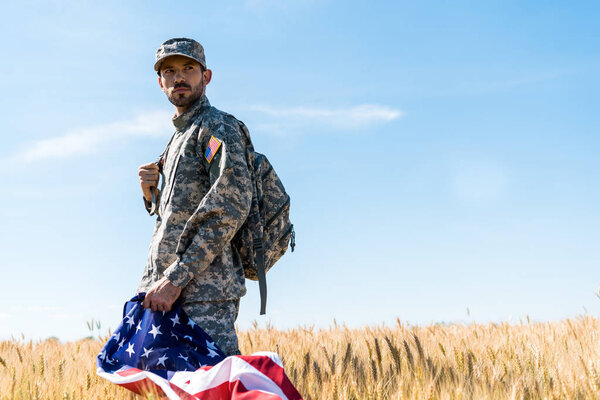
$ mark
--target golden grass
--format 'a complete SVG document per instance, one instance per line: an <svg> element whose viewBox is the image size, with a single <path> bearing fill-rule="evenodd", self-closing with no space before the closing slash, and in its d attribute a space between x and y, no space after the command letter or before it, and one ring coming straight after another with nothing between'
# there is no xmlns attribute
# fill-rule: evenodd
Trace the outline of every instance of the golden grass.
<svg viewBox="0 0 600 400"><path fill-rule="evenodd" d="M335 326L325 330L306 328L283 330L254 328L239 334L241 349L245 353L263 350L278 351L283 361L288 375L305 399L600 399L600 319L586 316L552 323L492 324L409 326L399 323L394 327L379 326L357 329ZM136 399L132 393L95 376L95 357L104 341L86 340L63 344L55 340L28 342L13 340L0 342L0 400L27 399Z"/></svg>

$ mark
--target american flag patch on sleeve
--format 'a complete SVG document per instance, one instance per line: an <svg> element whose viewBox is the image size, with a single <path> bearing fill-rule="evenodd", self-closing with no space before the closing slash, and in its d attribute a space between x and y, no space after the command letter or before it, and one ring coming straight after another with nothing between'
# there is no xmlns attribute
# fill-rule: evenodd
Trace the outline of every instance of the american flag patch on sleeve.
<svg viewBox="0 0 600 400"><path fill-rule="evenodd" d="M222 143L223 142L213 136L211 136L211 138L208 144L208 146L206 150L205 155L206 160L210 163L214 157L220 147Z"/></svg>

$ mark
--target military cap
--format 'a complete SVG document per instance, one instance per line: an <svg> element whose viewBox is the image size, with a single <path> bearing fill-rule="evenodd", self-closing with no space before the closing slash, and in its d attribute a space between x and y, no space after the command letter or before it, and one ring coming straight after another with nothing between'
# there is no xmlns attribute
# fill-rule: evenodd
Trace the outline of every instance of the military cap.
<svg viewBox="0 0 600 400"><path fill-rule="evenodd" d="M186 38L174 38L166 41L160 45L156 52L154 70L158 72L162 61L169 56L178 55L184 56L192 59L200 63L204 69L207 69L204 53L204 50L201 44L192 39Z"/></svg>

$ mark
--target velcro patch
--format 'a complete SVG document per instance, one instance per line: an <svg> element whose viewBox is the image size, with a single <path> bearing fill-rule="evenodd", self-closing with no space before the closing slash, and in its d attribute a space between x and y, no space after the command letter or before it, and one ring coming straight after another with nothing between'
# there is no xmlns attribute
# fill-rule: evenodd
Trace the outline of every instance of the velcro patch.
<svg viewBox="0 0 600 400"><path fill-rule="evenodd" d="M223 142L213 136L211 136L211 138L208 144L208 146L206 150L205 155L206 160L210 163L214 157L220 147L222 143Z"/></svg>

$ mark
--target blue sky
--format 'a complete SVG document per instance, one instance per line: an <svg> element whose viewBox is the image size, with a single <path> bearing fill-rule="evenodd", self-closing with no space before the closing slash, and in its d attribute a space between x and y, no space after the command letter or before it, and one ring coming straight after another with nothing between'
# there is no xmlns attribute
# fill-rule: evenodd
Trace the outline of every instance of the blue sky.
<svg viewBox="0 0 600 400"><path fill-rule="evenodd" d="M249 126L256 149L268 155L292 197L292 217L297 233L297 252L287 254L269 274L268 316L258 317L259 297L253 281L242 303L238 324L245 329L254 320L287 329L301 325L327 327L335 321L353 326L395 323L396 317L408 323L516 321L527 316L540 321L600 313L600 301L597 297L600 225L599 152L600 33L597 3L521 2L369 2L300 0L251 0L226 2L23 1L3 5L0 51L3 55L0 164L0 255L0 339L22 334L31 339L55 336L67 341L87 335L86 320L100 319L105 330L119 322L122 303L134 294L144 267L154 220L143 211L136 167L157 158L172 133L172 107L159 89L152 66L155 48L169 37L188 36L202 42L214 78L206 91L213 105L237 116Z"/></svg>

